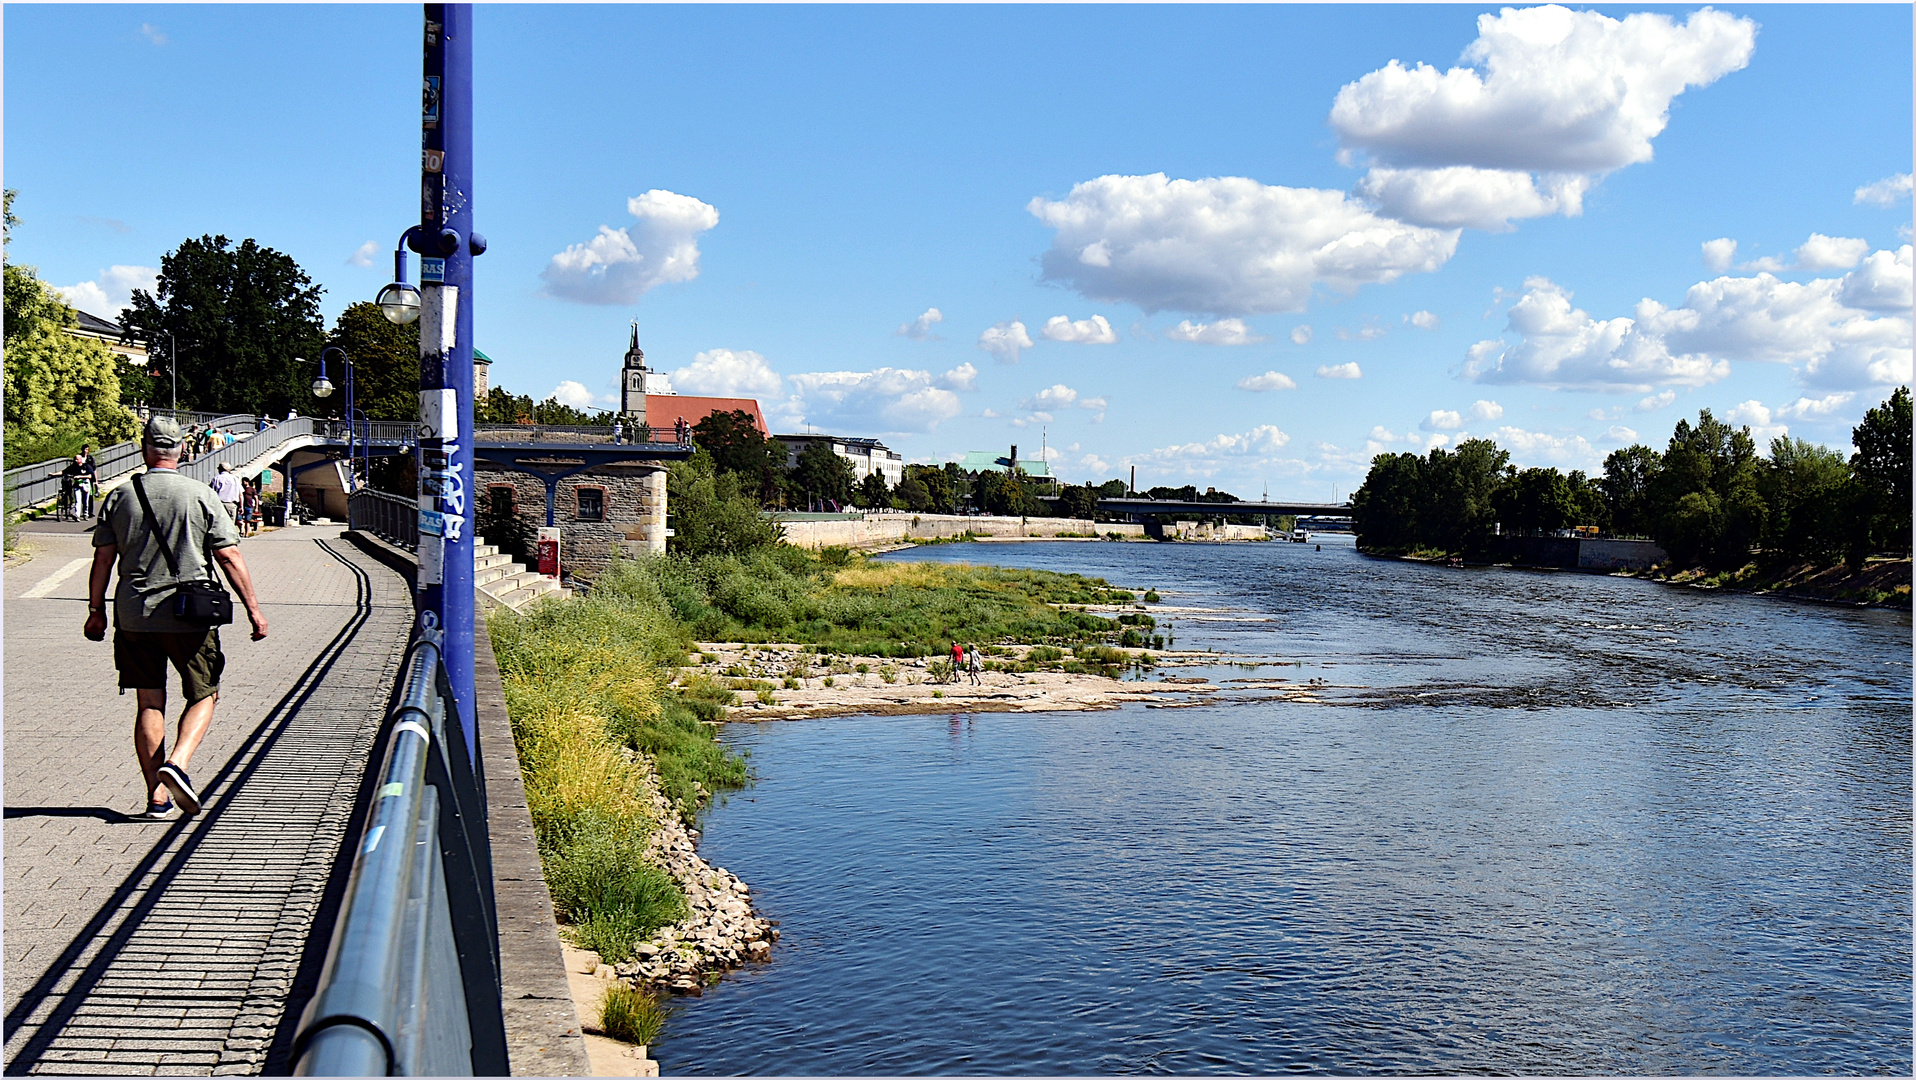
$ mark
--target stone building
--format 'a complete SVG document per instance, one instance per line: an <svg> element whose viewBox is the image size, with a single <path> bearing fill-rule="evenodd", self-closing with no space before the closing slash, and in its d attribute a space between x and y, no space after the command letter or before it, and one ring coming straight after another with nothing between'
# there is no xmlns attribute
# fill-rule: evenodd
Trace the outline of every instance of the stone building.
<svg viewBox="0 0 1916 1080"><path fill-rule="evenodd" d="M615 550L632 555L664 552L667 538L667 494L664 466L633 460L593 467L560 479L556 484L551 523L561 530L562 566L589 574L603 567ZM673 442L675 423L682 418L691 426L713 412L746 411L763 432L766 428L757 401L750 399L700 397L653 393L659 377L647 366L634 324L621 371L621 407L618 414L623 442L632 443L640 424L648 424L655 442ZM480 462L475 466L475 486L482 499L509 499L513 509L533 524L542 527L548 518L545 478ZM612 442L609 422L605 429L544 433L540 445L551 444L555 463L564 460L565 442L605 444ZM511 432L496 429L476 434L478 444L514 442ZM528 468L540 468L537 460L526 463Z"/></svg>

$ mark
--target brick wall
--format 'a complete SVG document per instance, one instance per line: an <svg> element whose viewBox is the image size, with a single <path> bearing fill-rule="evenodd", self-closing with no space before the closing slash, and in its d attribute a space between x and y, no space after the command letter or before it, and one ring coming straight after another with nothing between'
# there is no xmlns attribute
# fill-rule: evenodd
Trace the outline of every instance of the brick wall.
<svg viewBox="0 0 1916 1080"><path fill-rule="evenodd" d="M665 479L663 470L655 467L614 465L565 478L558 482L553 524L561 529L562 563L564 569L589 575L605 567L615 549L635 554L664 550ZM543 479L524 473L479 467L475 472L478 491L486 498L497 487L512 487L518 512L537 528L546 525L546 497ZM600 491L604 521L591 521L581 518L579 493L582 488Z"/></svg>

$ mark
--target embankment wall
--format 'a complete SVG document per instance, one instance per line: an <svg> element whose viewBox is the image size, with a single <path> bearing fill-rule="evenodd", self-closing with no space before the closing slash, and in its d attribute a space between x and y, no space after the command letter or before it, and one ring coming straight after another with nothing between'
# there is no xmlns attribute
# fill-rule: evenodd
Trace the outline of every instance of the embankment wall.
<svg viewBox="0 0 1916 1080"><path fill-rule="evenodd" d="M968 531L973 535L1005 538L1104 535L1114 533L1127 538L1141 538L1144 534L1143 525L1123 523L1097 523L1080 519L1044 517L1019 518L1012 517L943 515L876 514L859 519L825 520L790 520L782 522L786 540L797 546L812 549L837 546L852 548L882 547L916 539L940 539L960 536Z"/></svg>

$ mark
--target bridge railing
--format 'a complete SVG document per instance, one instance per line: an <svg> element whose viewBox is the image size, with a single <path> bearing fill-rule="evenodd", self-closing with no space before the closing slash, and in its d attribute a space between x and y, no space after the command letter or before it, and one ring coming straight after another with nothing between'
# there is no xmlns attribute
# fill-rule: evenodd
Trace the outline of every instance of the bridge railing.
<svg viewBox="0 0 1916 1080"><path fill-rule="evenodd" d="M418 505L416 500L369 489L362 489L353 493L348 500L348 521L351 529L369 532L397 546L416 552L418 544Z"/></svg>
<svg viewBox="0 0 1916 1080"><path fill-rule="evenodd" d="M402 669L401 696L385 722L386 749L378 766L373 794L314 997L302 1017L293 1045L296 1076L508 1075L483 782L472 766L441 661L442 635L429 626L414 639Z"/></svg>
<svg viewBox="0 0 1916 1080"><path fill-rule="evenodd" d="M61 457L5 471L4 489L10 506L16 510L51 502L59 496L61 488L61 473L70 461L71 457ZM131 472L143 464L139 439L102 447L94 453L96 481L104 483ZM209 425L225 430L241 430L255 427L258 421L252 414L227 414L186 411L152 410L159 413L175 415L184 430Z"/></svg>

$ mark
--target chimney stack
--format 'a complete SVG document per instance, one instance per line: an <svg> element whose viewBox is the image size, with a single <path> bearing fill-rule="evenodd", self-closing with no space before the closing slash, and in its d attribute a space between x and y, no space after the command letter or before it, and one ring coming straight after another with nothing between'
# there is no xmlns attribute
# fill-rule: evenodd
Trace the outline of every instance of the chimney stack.
<svg viewBox="0 0 1916 1080"><path fill-rule="evenodd" d="M1008 472L1015 472L1018 467L1018 463L1017 444L1011 444L1010 449Z"/></svg>

